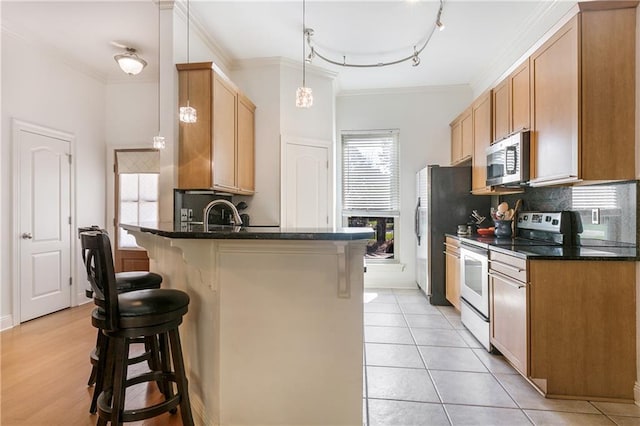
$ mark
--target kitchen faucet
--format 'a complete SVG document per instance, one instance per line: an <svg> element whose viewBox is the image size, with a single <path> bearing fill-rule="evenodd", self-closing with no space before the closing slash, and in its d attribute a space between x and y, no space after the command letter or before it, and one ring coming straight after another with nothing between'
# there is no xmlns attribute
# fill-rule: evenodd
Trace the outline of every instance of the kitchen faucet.
<svg viewBox="0 0 640 426"><path fill-rule="evenodd" d="M235 206L230 202L226 200L222 199L218 199L210 202L204 209L203 212L204 230L207 231L209 226L209 214L211 209L215 206L219 204L223 204L227 206L231 209L233 216L231 219L231 225L240 226L242 225L242 220Z"/></svg>

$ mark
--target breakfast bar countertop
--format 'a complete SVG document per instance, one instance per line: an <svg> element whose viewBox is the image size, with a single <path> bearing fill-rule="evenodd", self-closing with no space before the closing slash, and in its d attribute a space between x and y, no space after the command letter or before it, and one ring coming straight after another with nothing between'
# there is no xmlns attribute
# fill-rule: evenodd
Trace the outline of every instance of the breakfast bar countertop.
<svg viewBox="0 0 640 426"><path fill-rule="evenodd" d="M119 225L127 231L139 231L176 239L227 239L260 240L318 240L349 241L368 239L373 238L374 234L372 228L350 227L302 228L288 228L276 226L249 226L209 225L208 230L204 230L204 225L200 223L175 224L171 222L139 222L141 223L123 224Z"/></svg>

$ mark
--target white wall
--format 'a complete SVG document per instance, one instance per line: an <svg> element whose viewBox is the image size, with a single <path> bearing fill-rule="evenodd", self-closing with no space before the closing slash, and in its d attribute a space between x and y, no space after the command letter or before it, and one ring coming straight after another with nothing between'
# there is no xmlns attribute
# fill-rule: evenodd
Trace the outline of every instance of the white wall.
<svg viewBox="0 0 640 426"><path fill-rule="evenodd" d="M467 86L455 86L451 87L423 88L410 91L403 91L372 94L350 94L339 96L336 101L336 123L339 142L341 130L399 129L400 159L400 220L396 230L396 242L395 251L401 265L389 266L380 266L368 264L368 271L365 277L365 285L369 287L382 286L415 287L415 238L413 232L413 226L415 203L415 173L421 168L428 164L448 165L450 161L450 130L448 124L472 101L472 90ZM340 177L340 161L337 161L337 172ZM341 208L338 195L338 213Z"/></svg>
<svg viewBox="0 0 640 426"><path fill-rule="evenodd" d="M251 217L251 225L278 225L280 220L280 101L280 63L276 60L271 60L251 63L246 63L241 67L233 70L231 77L234 82L256 105L255 118L255 176L256 192L254 196L248 197L234 197L234 201L244 201L250 206L246 211Z"/></svg>
<svg viewBox="0 0 640 426"><path fill-rule="evenodd" d="M256 105L255 137L256 143L256 194L251 197L234 197L234 201L244 200L249 206L247 210L251 217L251 225L280 225L280 168L281 136L321 140L333 142L334 128L334 113L333 76L316 70L307 73L307 85L313 89L314 103L312 108L304 109L295 107L295 93L301 82L302 76L302 66L296 63L278 58L264 58L239 62L232 72L231 79Z"/></svg>
<svg viewBox="0 0 640 426"><path fill-rule="evenodd" d="M104 134L105 98L104 83L76 71L46 51L32 45L15 35L3 31L1 48L2 62L2 140L1 155L2 169L9 178L2 181L1 193L2 213L0 224L0 235L6 236L2 240L0 311L3 326L7 325L7 316L12 314L11 246L12 238L11 228L13 207L11 203L13 179L11 171L12 144L11 119L14 118L74 134L76 138L74 164L76 175L76 211L75 224L79 226L90 224L105 225L105 163ZM80 262L76 262L74 282L78 283L82 273ZM83 286L77 286L78 294L84 291Z"/></svg>

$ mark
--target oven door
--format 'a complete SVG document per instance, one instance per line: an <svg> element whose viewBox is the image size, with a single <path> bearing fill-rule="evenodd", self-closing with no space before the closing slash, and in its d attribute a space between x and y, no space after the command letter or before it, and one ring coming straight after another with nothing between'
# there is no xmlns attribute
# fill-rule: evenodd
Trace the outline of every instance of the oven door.
<svg viewBox="0 0 640 426"><path fill-rule="evenodd" d="M487 250L473 248L463 245L460 250L461 296L466 302L487 318L489 317L488 255Z"/></svg>

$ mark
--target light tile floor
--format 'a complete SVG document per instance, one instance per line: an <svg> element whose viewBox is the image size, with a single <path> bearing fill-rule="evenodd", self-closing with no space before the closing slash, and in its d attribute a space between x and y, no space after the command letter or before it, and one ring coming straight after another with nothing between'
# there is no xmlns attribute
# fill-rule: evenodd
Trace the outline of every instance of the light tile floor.
<svg viewBox="0 0 640 426"><path fill-rule="evenodd" d="M373 426L444 425L640 425L640 407L630 404L548 399L543 397L500 356L489 354L462 325L459 314L454 308L431 306L419 290L379 289L366 289L365 294L364 314L365 332L365 382L363 388L363 413L365 425Z"/></svg>

